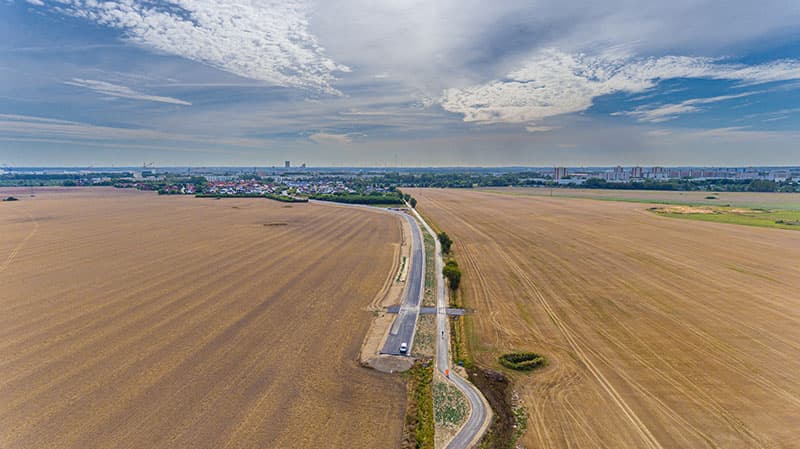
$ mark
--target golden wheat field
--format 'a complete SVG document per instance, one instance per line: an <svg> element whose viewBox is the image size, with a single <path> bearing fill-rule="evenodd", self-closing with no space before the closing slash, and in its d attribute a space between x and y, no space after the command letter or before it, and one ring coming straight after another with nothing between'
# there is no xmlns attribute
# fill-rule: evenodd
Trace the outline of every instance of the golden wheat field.
<svg viewBox="0 0 800 449"><path fill-rule="evenodd" d="M531 350L548 356L548 368L528 374L511 374L530 417L522 442L529 448L725 448L800 448L800 236L797 232L667 218L650 213L645 204L490 193L461 190L408 189L419 200L418 208L455 241L454 250L462 269L466 305L477 310L470 319L473 357L482 365L498 370L497 356L509 350Z"/></svg>
<svg viewBox="0 0 800 449"><path fill-rule="evenodd" d="M286 204L260 199L199 199L111 189L40 189L2 190L1 195L17 195L22 201L0 203L0 447L9 449L112 448L224 448L395 447L400 443L405 404L405 387L401 379L358 367L356 358L371 316L364 310L389 277L400 235L399 220L381 213L315 204Z"/></svg>

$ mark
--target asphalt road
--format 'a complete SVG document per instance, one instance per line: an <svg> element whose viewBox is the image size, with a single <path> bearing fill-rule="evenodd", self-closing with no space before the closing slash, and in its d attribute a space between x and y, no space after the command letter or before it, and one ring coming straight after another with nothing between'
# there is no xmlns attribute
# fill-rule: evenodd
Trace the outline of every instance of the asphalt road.
<svg viewBox="0 0 800 449"><path fill-rule="evenodd" d="M403 300L381 353L396 355L401 355L399 348L402 343L407 343L408 347L407 353L411 353L424 287L425 260L423 239L418 223L413 217L404 213L400 214L409 222L411 230L411 253L409 269L404 290Z"/></svg>
<svg viewBox="0 0 800 449"><path fill-rule="evenodd" d="M445 287L445 283L442 272L443 262L440 243L434 232L416 211L412 209L426 229L435 239L435 259L437 315L437 338L436 367L443 374L464 394L470 404L470 414L466 422L447 446L447 449L464 449L472 447L477 444L488 425L491 415L490 408L479 390L472 384L455 373L450 372L449 357L450 336L447 324L447 307Z"/></svg>

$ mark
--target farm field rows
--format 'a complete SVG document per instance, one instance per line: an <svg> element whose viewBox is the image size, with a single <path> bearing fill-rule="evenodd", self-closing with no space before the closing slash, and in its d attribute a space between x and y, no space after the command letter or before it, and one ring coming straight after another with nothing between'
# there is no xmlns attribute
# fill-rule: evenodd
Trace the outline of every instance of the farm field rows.
<svg viewBox="0 0 800 449"><path fill-rule="evenodd" d="M800 193L779 193L680 191L621 190L606 189L546 188L484 188L488 192L529 196L545 196L583 198L614 201L643 202L648 202L672 204L699 204L715 206L731 205L735 207L800 210ZM708 199L711 195L716 199Z"/></svg>
<svg viewBox="0 0 800 449"><path fill-rule="evenodd" d="M667 218L650 213L645 204L490 193L466 190L407 189L418 201L418 209L455 240L454 252L464 273L462 284L466 306L476 310L470 321L472 355L479 364L499 371L498 356L509 351L533 351L548 356L549 366L529 374L509 372L530 416L522 441L526 447L547 448L796 448L800 439L800 280L800 232Z"/></svg>
<svg viewBox="0 0 800 449"><path fill-rule="evenodd" d="M0 188L0 195L18 195L22 201L0 204L0 448L204 448L397 447L401 439L406 391L402 378L360 368L355 361L371 316L364 310L389 277L400 236L398 220L385 214L317 204L286 204L260 199L229 199L223 201L100 188L62 189L27 191Z"/></svg>

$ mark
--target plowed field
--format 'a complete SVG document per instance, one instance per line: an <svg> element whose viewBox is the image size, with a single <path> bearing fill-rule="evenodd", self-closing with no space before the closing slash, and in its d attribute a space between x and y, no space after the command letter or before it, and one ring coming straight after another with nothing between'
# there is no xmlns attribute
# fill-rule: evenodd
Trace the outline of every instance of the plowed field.
<svg viewBox="0 0 800 449"><path fill-rule="evenodd" d="M466 190L409 189L422 212L453 238L455 254L465 273L462 282L467 306L477 309L471 320L473 355L480 364L500 370L496 357L509 350L528 350L547 355L550 365L530 374L511 374L529 413L528 429L522 440L528 448L800 448L800 234L792 231L673 219L649 213L646 204L484 193Z"/></svg>
<svg viewBox="0 0 800 449"><path fill-rule="evenodd" d="M103 448L224 448L397 447L401 438L405 397L403 380L358 367L355 360L371 316L364 309L389 277L401 231L397 218L368 211L314 204L286 204L260 199L197 199L109 189L41 190L32 198L29 191L1 190L2 196L17 195L22 201L0 204L0 448Z"/></svg>

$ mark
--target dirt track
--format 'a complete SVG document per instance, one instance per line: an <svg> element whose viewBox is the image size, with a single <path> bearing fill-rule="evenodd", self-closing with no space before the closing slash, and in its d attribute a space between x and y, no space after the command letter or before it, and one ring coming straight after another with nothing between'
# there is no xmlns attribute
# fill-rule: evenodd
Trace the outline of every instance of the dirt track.
<svg viewBox="0 0 800 449"><path fill-rule="evenodd" d="M467 305L478 310L472 319L474 356L480 363L497 369L496 356L512 348L546 353L551 363L544 371L513 377L522 392L530 417L523 441L529 448L795 448L800 446L800 261L800 236L790 231L672 219L647 213L643 204L574 199L515 196L470 191L417 189L408 191L419 200L419 209L454 238L456 255L465 272L464 285Z"/></svg>
<svg viewBox="0 0 800 449"><path fill-rule="evenodd" d="M152 193L103 189L72 189L69 193L40 191L31 199L27 189L17 203L0 203L0 448L188 448L397 447L401 438L405 390L402 380L358 367L355 360L371 316L364 310L386 280L401 233L396 218L354 209L307 204L287 206L270 200L236 199L217 200L158 196Z"/></svg>

